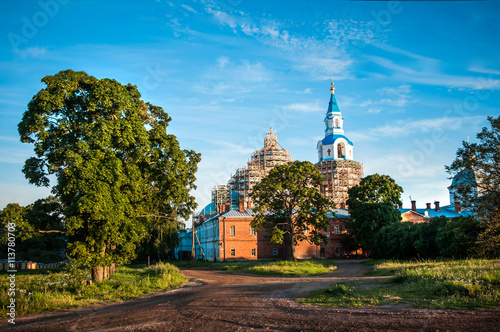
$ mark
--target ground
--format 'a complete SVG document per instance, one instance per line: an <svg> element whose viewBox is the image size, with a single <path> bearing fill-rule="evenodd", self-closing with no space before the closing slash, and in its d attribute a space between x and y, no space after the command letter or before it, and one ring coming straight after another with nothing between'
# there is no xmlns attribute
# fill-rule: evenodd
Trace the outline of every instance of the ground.
<svg viewBox="0 0 500 332"><path fill-rule="evenodd" d="M323 276L305 278L288 278L255 276L223 271L212 271L205 268L183 268L182 272L190 279L190 284L179 289L155 293L140 299L76 309L62 310L50 313L24 316L17 318L15 327L4 320L0 323L0 329L27 331L80 331L84 330L107 331L139 331L143 330L174 331L194 330L203 331L241 331L262 329L272 331L359 331L387 330L410 331L496 331L500 323L500 310L438 310L391 307L378 307L345 309L302 305L293 301L294 298L305 296L312 290L328 287L337 282L364 282L383 279L388 277L362 277L370 268L355 260L336 261L339 269Z"/></svg>

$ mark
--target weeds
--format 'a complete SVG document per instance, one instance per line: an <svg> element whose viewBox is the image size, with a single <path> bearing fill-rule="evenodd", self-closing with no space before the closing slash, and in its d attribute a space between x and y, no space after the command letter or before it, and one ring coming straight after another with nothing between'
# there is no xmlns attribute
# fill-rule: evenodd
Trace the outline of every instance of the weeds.
<svg viewBox="0 0 500 332"><path fill-rule="evenodd" d="M88 270L70 267L48 270L27 270L19 271L16 275L16 316L65 308L87 306L107 302L118 301L136 298L152 292L175 288L186 282L186 278L182 276L177 268L169 264L161 263L148 268L143 265L138 265L119 268L108 280L92 286L82 285L80 281L91 278ZM2 307L2 318L6 317L6 307L10 298L7 294L7 279L0 274L0 303Z"/></svg>
<svg viewBox="0 0 500 332"><path fill-rule="evenodd" d="M307 298L299 299L299 302L310 304L336 306L348 306L391 305L403 302L408 303L415 307L426 308L450 308L454 309L469 308L495 308L500 307L500 260L490 260L472 259L470 260L429 261L387 261L378 263L368 275L375 276L395 276L382 287L362 287L363 284L337 284L326 290L317 291Z"/></svg>

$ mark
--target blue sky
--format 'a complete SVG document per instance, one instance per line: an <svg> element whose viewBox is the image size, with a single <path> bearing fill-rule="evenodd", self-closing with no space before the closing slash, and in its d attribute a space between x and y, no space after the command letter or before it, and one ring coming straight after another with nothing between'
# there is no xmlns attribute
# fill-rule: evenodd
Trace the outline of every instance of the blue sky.
<svg viewBox="0 0 500 332"><path fill-rule="evenodd" d="M0 4L0 208L13 201L25 205L49 194L50 189L30 186L21 171L25 159L33 155L33 147L19 142L17 127L28 102L43 86L41 78L66 69L81 70L99 78L106 77L137 85L144 99L165 109L173 119L168 131L177 136L182 147L202 153L195 196L200 208L210 201L210 190L216 183L224 184L237 168L245 166L251 153L262 146L265 133L271 126L278 131L279 142L297 160L317 161L316 142L324 136L324 117L329 101L330 76L334 78L337 100L344 119L345 134L354 144L354 159L364 163L365 175L376 173L391 175L404 189L403 202L408 207L410 195L421 206L438 199L442 206L449 203L447 188L450 182L443 166L452 163L457 149L468 135L474 142L476 133L487 124L486 117L500 115L500 3L496 1L302 1L198 0L174 1L72 1L43 0L37 1L5 1Z"/></svg>

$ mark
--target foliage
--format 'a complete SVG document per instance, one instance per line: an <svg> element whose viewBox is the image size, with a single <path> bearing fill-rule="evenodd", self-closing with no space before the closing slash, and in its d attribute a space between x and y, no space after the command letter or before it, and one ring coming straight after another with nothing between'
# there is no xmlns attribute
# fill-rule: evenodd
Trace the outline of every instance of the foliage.
<svg viewBox="0 0 500 332"><path fill-rule="evenodd" d="M414 245L416 239L418 224L407 222L395 222L381 228L379 232L375 235L374 239L377 244L374 248L373 253L373 257L403 259L417 257L418 255Z"/></svg>
<svg viewBox="0 0 500 332"><path fill-rule="evenodd" d="M43 263L50 263L59 261L64 258L64 251L66 247L65 236L64 232L65 228L61 213L61 206L55 197L50 196L44 199L39 199L32 204L26 207L21 206L18 204L8 204L0 213L0 222L2 226L2 235L1 242L6 243L7 239L5 229L5 225L10 222L16 223L16 259L33 261Z"/></svg>
<svg viewBox="0 0 500 332"><path fill-rule="evenodd" d="M375 241L375 236L381 228L401 220L401 216L398 207L401 203L400 197L403 190L390 176L375 174L366 177L361 180L360 184L349 189L348 193L349 197L346 204L349 206L350 218L347 224L349 236L353 236L355 240L359 243L364 250L374 251L377 245Z"/></svg>
<svg viewBox="0 0 500 332"><path fill-rule="evenodd" d="M449 220L445 217L436 217L427 222L415 224L410 222L398 222L382 227L375 237L374 241L378 244L374 249L373 256L379 258L403 259L418 258L435 258L439 257L454 258L465 258L473 255L475 244L480 228L478 220L472 217L460 217Z"/></svg>
<svg viewBox="0 0 500 332"><path fill-rule="evenodd" d="M102 303L119 301L136 298L154 292L178 287L187 281L175 266L163 263L148 267L141 265L122 267L106 281L98 284L94 287L82 285L81 280L90 277L90 273L80 270L81 278L75 278L68 268L44 270L20 270L16 275L16 283L18 287L16 293L16 315L23 315L54 310L64 308L88 306ZM6 317L6 307L9 303L8 288L8 280L3 275L0 279L0 303L2 307L2 317Z"/></svg>
<svg viewBox="0 0 500 332"><path fill-rule="evenodd" d="M500 140L500 115L498 118L488 117L491 129L485 127L477 135L478 143L463 142L463 147L458 149L455 160L445 169L452 175L457 175L460 179L456 184L456 195L455 200L460 201L462 206L475 212L483 223L482 232L477 243L478 252L490 256L500 256Z"/></svg>
<svg viewBox="0 0 500 332"><path fill-rule="evenodd" d="M193 197L188 192L194 188L195 174L200 156L193 151L181 150L175 136L168 134L166 129L171 119L163 109L142 101L136 86L119 84L116 80L95 78L85 73L67 70L41 80L47 85L33 97L18 127L22 142L34 144L36 156L27 159L23 171L29 182L38 186L49 186L49 175L54 175L57 181L52 190L62 203L69 240L68 255L79 262L95 269L97 280L103 266L126 263L135 256L136 246L145 235L153 219L163 219L167 222L172 221L174 210L176 217L187 217L196 206Z"/></svg>
<svg viewBox="0 0 500 332"><path fill-rule="evenodd" d="M440 252L436 242L436 238L440 230L444 228L448 221L448 218L442 216L433 218L428 222L424 222L417 225L415 229L416 231L416 238L414 244L416 250L420 258L434 258L438 256Z"/></svg>
<svg viewBox="0 0 500 332"><path fill-rule="evenodd" d="M390 261L377 264L373 270L367 274L371 276L395 276L389 280L373 284L361 284L357 283L337 284L328 289L313 292L309 297L297 300L306 304L322 305L340 307L349 307L397 304L410 305L421 308L448 308L452 309L475 308L500 308L500 260L483 260L422 261Z"/></svg>
<svg viewBox="0 0 500 332"><path fill-rule="evenodd" d="M441 256L451 258L465 258L473 254L478 235L480 231L480 223L475 217L459 217L452 220L447 220L445 226L439 229L435 240Z"/></svg>
<svg viewBox="0 0 500 332"><path fill-rule="evenodd" d="M290 246L292 257L295 261L295 245L302 241L317 244L326 243L326 237L324 233L329 225L327 213L334 208L333 203L320 195L319 188L322 182L321 173L309 162L296 161L289 164L275 166L265 178L253 188L251 195L255 205L254 211L256 215L250 225L257 230L267 230L270 234L267 239L273 243L283 243L283 241Z"/></svg>

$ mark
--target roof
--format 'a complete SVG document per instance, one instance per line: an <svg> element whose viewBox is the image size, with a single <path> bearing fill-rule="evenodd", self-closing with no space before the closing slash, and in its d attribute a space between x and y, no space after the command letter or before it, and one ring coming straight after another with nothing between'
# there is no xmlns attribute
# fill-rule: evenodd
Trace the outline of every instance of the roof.
<svg viewBox="0 0 500 332"><path fill-rule="evenodd" d="M255 216L252 210L253 209L247 209L243 211L235 210L231 210L222 214L221 216L223 217L238 218L252 218Z"/></svg>
<svg viewBox="0 0 500 332"><path fill-rule="evenodd" d="M459 213L455 212L454 205L448 205L440 207L440 211L436 211L435 209L417 209L413 212L411 208L400 208L399 210L401 214L409 212L417 213L423 217L433 218L443 216L447 218L454 218L462 216L469 216L473 213L469 211L462 211Z"/></svg>
<svg viewBox="0 0 500 332"><path fill-rule="evenodd" d="M340 219L344 219L349 218L350 215L348 210L347 209L343 209L339 208L340 209L334 209L335 217L336 218ZM332 213L328 213L328 218L334 218L333 214Z"/></svg>
<svg viewBox="0 0 500 332"><path fill-rule="evenodd" d="M474 171L475 170L465 170L456 174L453 178L452 182L450 186L451 187L457 186L458 184L468 182L474 185L476 185L476 175Z"/></svg>
<svg viewBox="0 0 500 332"><path fill-rule="evenodd" d="M346 136L342 135L335 135L331 134L331 135L324 136L326 137L321 141L322 143L322 145L329 145L334 143L337 139L341 138L345 139L348 143L349 145L353 146L353 144Z"/></svg>
<svg viewBox="0 0 500 332"><path fill-rule="evenodd" d="M214 202L211 202L202 209L199 214L202 215L213 215L217 214Z"/></svg>
<svg viewBox="0 0 500 332"><path fill-rule="evenodd" d="M338 107L338 103L337 105L336 99L334 94L331 94L331 98L329 102L328 111L327 109L327 114L331 112L340 112L339 108Z"/></svg>

